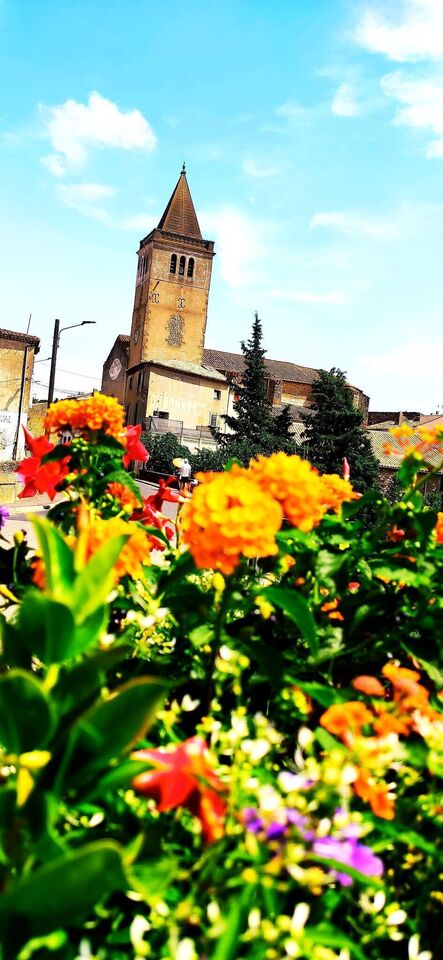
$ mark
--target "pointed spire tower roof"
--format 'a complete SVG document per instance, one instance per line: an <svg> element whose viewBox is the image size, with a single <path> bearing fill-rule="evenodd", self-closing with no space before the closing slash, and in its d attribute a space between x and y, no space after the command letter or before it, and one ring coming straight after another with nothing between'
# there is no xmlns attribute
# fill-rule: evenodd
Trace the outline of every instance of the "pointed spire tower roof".
<svg viewBox="0 0 443 960"><path fill-rule="evenodd" d="M200 229L186 176L185 164L183 164L179 179L158 225L158 229L183 236L202 239L202 235Z"/></svg>

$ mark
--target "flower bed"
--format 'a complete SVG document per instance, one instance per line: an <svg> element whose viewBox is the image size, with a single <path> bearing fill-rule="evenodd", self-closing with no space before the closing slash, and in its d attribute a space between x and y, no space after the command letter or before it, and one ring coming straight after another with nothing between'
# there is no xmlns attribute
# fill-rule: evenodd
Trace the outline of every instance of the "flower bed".
<svg viewBox="0 0 443 960"><path fill-rule="evenodd" d="M299 457L277 454L215 474L204 474L190 500L163 482L157 493L143 500L125 462L147 459L136 428L124 428L118 402L101 396L53 405L46 424L72 440L56 444L26 436L31 455L18 467L24 494L64 492L45 519L33 519L39 548L34 556L21 536L1 554L1 613L0 742L3 750L0 787L1 863L0 937L4 960L167 958L182 960L354 960L441 960L441 844L443 748L441 645L443 621L443 516L423 507L421 492L428 443L443 443L438 433L402 450L402 499L393 505L371 493L359 498L347 479L320 475ZM177 528L161 511L165 499L178 503ZM370 505L375 519L368 529L359 518Z"/></svg>

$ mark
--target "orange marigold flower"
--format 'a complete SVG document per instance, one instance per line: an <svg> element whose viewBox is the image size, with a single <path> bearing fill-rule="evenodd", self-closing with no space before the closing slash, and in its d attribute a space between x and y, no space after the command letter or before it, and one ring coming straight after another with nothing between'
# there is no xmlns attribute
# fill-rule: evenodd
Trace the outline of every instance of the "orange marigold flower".
<svg viewBox="0 0 443 960"><path fill-rule="evenodd" d="M394 803L393 798L389 796L389 788L386 783L378 781L374 778L369 770L361 768L353 785L355 791L358 796L369 803L373 811L378 817L389 820L394 819Z"/></svg>
<svg viewBox="0 0 443 960"><path fill-rule="evenodd" d="M321 725L332 734L336 734L342 738L346 738L349 733L356 735L360 734L362 726L372 722L374 717L372 712L360 701L347 701L349 702L332 705L321 717L320 720Z"/></svg>
<svg viewBox="0 0 443 960"><path fill-rule="evenodd" d="M344 502L352 501L360 496L353 488L350 482L335 474L324 474L320 477L322 484L323 492L322 494L324 506L326 510L332 510L338 512Z"/></svg>
<svg viewBox="0 0 443 960"><path fill-rule="evenodd" d="M123 408L117 399L96 392L92 397L86 397L78 400L70 399L64 400L51 404L45 418L45 429L50 432L55 430L59 431L69 427L73 430L101 431L123 442L124 432L124 425L123 421L124 415Z"/></svg>
<svg viewBox="0 0 443 960"><path fill-rule="evenodd" d="M409 717L405 716L399 716L390 712L386 704L378 703L374 705L374 710L378 715L373 724L374 730L379 737L385 737L392 733L408 736L411 728L411 723Z"/></svg>
<svg viewBox="0 0 443 960"><path fill-rule="evenodd" d="M385 690L383 686L377 678L367 675L362 675L355 678L352 682L352 686L357 690L370 696L384 696Z"/></svg>
<svg viewBox="0 0 443 960"><path fill-rule="evenodd" d="M230 471L221 473L196 474L199 483L190 500L184 504L180 517L180 526L184 542L189 548L197 567L217 569L226 574L232 573L242 557L253 558L273 555L278 552L275 536L282 523L281 510L278 503L255 483L243 468L234 465Z"/></svg>
<svg viewBox="0 0 443 960"><path fill-rule="evenodd" d="M91 523L87 531L87 545L86 558L88 559L110 538L122 535L129 535L129 538L123 547L115 565L116 580L120 580L123 576L128 575L136 579L142 575L142 565L150 565L150 553L154 545L152 538L136 524L116 517L107 520L100 518L95 518Z"/></svg>
<svg viewBox="0 0 443 960"><path fill-rule="evenodd" d="M403 680L420 681L420 674L416 671L411 670L400 666L392 662L388 662L382 669L382 674L394 684L398 681Z"/></svg>
<svg viewBox="0 0 443 960"><path fill-rule="evenodd" d="M443 513L439 512L437 515L437 521L435 530L436 534L437 544L443 544Z"/></svg>
<svg viewBox="0 0 443 960"><path fill-rule="evenodd" d="M263 491L281 504L284 516L296 527L307 533L320 523L325 510L323 485L317 471L306 461L295 455L290 456L281 451L268 457L260 456L250 462L249 473L252 480L259 484Z"/></svg>
<svg viewBox="0 0 443 960"><path fill-rule="evenodd" d="M124 576L128 575L136 579L142 575L142 565L150 565L150 551L156 547L155 541L137 524L116 517L109 519L103 519L99 517L92 518L83 511L79 515L78 525L81 529L80 537L70 536L65 539L74 550L77 546L79 537L83 538L84 560L86 564L103 544L113 537L125 535L129 537L124 545L114 566L116 583ZM33 574L33 580L36 585L43 588L45 584L44 567L42 558L37 558Z"/></svg>
<svg viewBox="0 0 443 960"><path fill-rule="evenodd" d="M107 488L107 493L118 501L121 506L126 512L131 513L139 506L139 501L133 492L125 484L117 482L111 482Z"/></svg>

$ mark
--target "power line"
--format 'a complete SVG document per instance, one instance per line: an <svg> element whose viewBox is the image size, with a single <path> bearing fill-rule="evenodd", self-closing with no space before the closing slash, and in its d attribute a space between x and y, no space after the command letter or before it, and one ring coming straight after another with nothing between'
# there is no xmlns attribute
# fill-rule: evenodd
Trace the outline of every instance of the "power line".
<svg viewBox="0 0 443 960"><path fill-rule="evenodd" d="M100 382L100 378L89 375L87 375L72 371L69 371L59 367L57 367L58 371L61 372L74 376L76 376L89 379L94 380L97 382ZM41 361L44 362L48 362L46 361Z"/></svg>

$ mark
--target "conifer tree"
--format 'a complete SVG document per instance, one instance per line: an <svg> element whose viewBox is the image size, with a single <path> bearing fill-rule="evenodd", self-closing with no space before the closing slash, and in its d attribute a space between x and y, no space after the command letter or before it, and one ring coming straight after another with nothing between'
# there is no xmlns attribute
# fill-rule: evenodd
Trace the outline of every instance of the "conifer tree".
<svg viewBox="0 0 443 960"><path fill-rule="evenodd" d="M346 382L345 374L339 369L333 368L329 371L319 370L319 378L313 383L311 396L313 415L304 415L305 430L303 439L308 445L308 454L310 461L323 473L341 473L345 456L351 466L351 480L356 489L361 492L377 487L378 465L372 450L369 436L362 426L363 420L363 412L355 407L352 392Z"/></svg>
<svg viewBox="0 0 443 960"><path fill-rule="evenodd" d="M266 368L264 360L265 351L262 346L262 325L257 313L255 313L251 336L246 344L242 340L241 347L245 362L245 366L241 383L235 385L235 399L233 403L234 415L223 415L230 433L216 433L218 442L228 451L232 450L238 445L251 445L251 456L257 451L265 452L274 448L273 439L273 421L268 393Z"/></svg>

